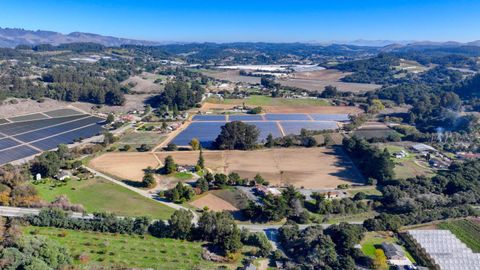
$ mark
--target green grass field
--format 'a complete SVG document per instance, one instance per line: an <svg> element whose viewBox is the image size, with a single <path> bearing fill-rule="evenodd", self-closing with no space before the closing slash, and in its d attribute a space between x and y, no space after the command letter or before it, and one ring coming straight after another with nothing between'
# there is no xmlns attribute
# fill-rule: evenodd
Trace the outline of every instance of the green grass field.
<svg viewBox="0 0 480 270"><path fill-rule="evenodd" d="M191 173L187 172L175 172L177 173L173 174L174 177L180 180L189 180L193 178L193 175Z"/></svg>
<svg viewBox="0 0 480 270"><path fill-rule="evenodd" d="M244 102L248 106L287 106L291 107L300 106L327 106L331 105L327 100L319 99L297 99L275 98L269 97L267 96L253 95L246 99L226 99L222 101L212 98L207 100L208 102L220 104L240 104Z"/></svg>
<svg viewBox="0 0 480 270"><path fill-rule="evenodd" d="M449 221L439 224L439 228L449 230L458 238L463 242L476 253L480 252L480 224L471 220L456 220L454 221Z"/></svg>
<svg viewBox="0 0 480 270"><path fill-rule="evenodd" d="M370 258L375 258L375 250L380 247L380 246L383 242L392 243L397 243L398 245L398 239L395 237L389 236L387 233L383 232L367 232L362 240L360 244L362 252L367 256L372 257ZM415 263L415 261L410 253L404 248L405 254L408 259L414 263Z"/></svg>
<svg viewBox="0 0 480 270"><path fill-rule="evenodd" d="M382 196L382 194L377 188L373 187L370 189L354 189L348 190L348 192L352 197L356 194L360 192L362 192L366 194L366 195L381 196Z"/></svg>
<svg viewBox="0 0 480 270"><path fill-rule="evenodd" d="M166 137L153 132L130 132L123 135L121 136L119 141L116 143L123 145L129 144L130 145L139 145L143 144L152 145L157 145L167 138Z"/></svg>
<svg viewBox="0 0 480 270"><path fill-rule="evenodd" d="M50 239L58 242L70 250L71 254L76 258L74 262L78 265L82 264L88 269L97 266L102 266L107 268L120 266L132 268L175 269L193 269L197 267L201 269L216 269L215 264L202 259L201 254L202 252L201 243L183 241L171 239L166 239L156 238L149 235L141 236L68 230L55 228L29 226L24 228L24 233L29 234L43 235ZM85 254L88 258L87 262L78 260L79 254Z"/></svg>
<svg viewBox="0 0 480 270"><path fill-rule="evenodd" d="M104 179L96 178L94 179L84 180L80 181L76 180L70 180L65 185L59 186L55 186L56 181L52 180L45 180L44 183L35 184L41 198L50 202L60 195L66 195L72 203L82 204L88 212L95 212L102 211L111 212L123 216L147 216L158 219L168 219L175 210L162 204L142 196L128 189Z"/></svg>

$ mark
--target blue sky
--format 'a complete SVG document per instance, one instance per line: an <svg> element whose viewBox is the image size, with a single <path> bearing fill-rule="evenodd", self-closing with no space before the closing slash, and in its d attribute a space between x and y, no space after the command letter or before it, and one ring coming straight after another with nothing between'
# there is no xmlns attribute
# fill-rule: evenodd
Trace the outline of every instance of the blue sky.
<svg viewBox="0 0 480 270"><path fill-rule="evenodd" d="M294 1L248 0L238 1L234 0L214 1L209 0L187 1L173 0L165 1L129 0L96 0L55 0L0 0L0 27L18 27L33 30L37 29L58 31L64 33L76 31L88 32L121 37L161 41L206 41L219 42L246 41L299 42L366 39L373 40L380 39L395 40L470 41L480 39L480 1L451 0L416 0L364 0Z"/></svg>

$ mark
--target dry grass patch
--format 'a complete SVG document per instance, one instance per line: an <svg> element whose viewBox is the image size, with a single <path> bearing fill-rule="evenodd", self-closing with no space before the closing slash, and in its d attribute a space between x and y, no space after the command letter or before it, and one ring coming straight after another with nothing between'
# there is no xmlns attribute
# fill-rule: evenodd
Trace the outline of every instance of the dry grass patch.
<svg viewBox="0 0 480 270"><path fill-rule="evenodd" d="M208 194L204 196L203 196L198 199L191 202L190 203L191 205L200 209L202 209L206 207L211 210L216 212L227 211L238 211L239 209L235 207L235 206L211 193Z"/></svg>
<svg viewBox="0 0 480 270"><path fill-rule="evenodd" d="M223 173L238 172L242 177L253 178L258 172L273 185L282 186L291 184L297 187L315 188L334 188L341 184L363 183L363 179L351 161L341 148L336 147L331 149L321 148L268 149L251 151L204 151L206 166L217 173ZM108 153L92 160L91 166L111 175L132 180L143 178L143 169L149 166L156 167L158 163L151 153ZM170 154L178 165L195 165L199 156L199 151L177 151L175 152L158 152L154 154L161 160Z"/></svg>
<svg viewBox="0 0 480 270"><path fill-rule="evenodd" d="M126 153L122 152L120 153L106 153L90 161L89 166L97 170L119 178L122 180L138 181L142 181L144 174L143 170L150 166L154 168L160 167L160 164L152 153Z"/></svg>

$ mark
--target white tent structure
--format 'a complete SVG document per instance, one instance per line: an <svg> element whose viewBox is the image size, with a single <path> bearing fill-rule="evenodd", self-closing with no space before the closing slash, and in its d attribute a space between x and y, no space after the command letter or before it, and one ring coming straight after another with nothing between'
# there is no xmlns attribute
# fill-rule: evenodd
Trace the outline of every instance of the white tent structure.
<svg viewBox="0 0 480 270"><path fill-rule="evenodd" d="M480 253L475 253L462 242L453 234L448 230L409 230L408 233L418 246L429 256L433 263L443 270L480 270Z"/></svg>

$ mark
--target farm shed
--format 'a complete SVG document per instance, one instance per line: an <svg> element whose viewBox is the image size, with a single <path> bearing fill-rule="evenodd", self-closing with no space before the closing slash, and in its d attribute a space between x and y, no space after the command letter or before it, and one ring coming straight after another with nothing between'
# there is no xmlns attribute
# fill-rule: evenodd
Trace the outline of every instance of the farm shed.
<svg viewBox="0 0 480 270"><path fill-rule="evenodd" d="M436 149L428 145L421 143L413 145L412 144L412 149L416 151L417 152L422 153L426 153L439 152Z"/></svg>
<svg viewBox="0 0 480 270"><path fill-rule="evenodd" d="M381 246L384 251L385 254L388 259L388 262L390 265L403 266L413 265L411 261L405 256L405 253L403 249L398 245L393 243L389 243L383 242Z"/></svg>

